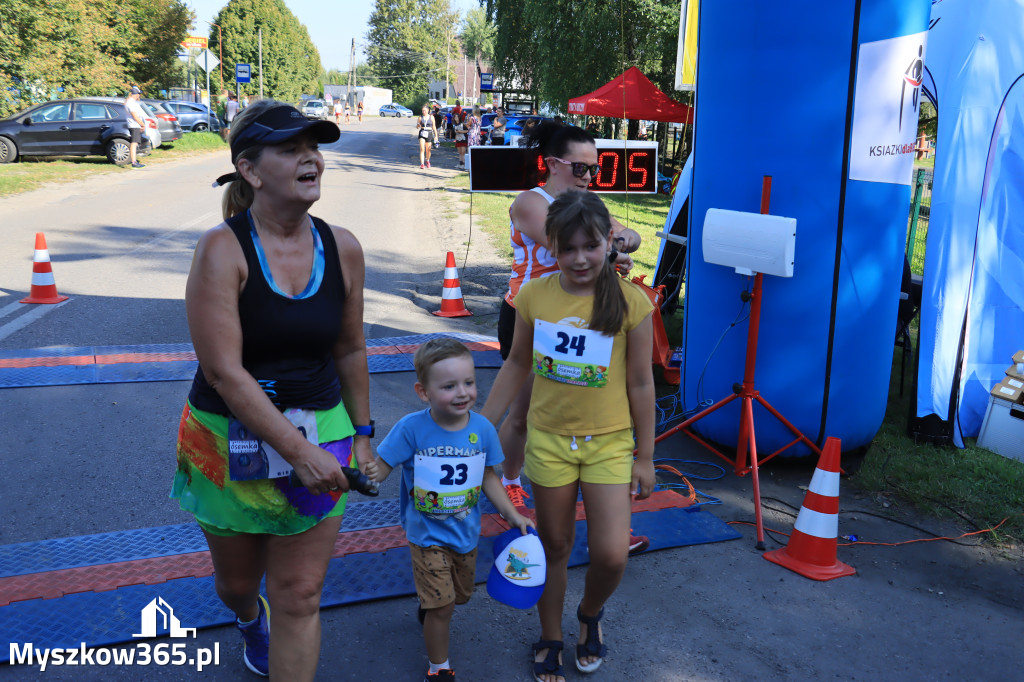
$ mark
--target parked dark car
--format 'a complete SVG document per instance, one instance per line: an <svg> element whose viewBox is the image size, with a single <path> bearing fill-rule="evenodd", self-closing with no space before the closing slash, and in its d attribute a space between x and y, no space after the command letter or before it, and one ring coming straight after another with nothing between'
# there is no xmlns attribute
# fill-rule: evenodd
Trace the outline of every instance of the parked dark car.
<svg viewBox="0 0 1024 682"><path fill-rule="evenodd" d="M221 126L221 122L215 113L211 112L205 104L180 100L161 101L169 111L177 116L179 124L184 132L201 132L205 131L218 132Z"/></svg>
<svg viewBox="0 0 1024 682"><path fill-rule="evenodd" d="M123 104L88 98L77 98L48 102L30 107L9 118L0 120L0 163L12 162L23 156L71 156L104 155L117 166L129 164L129 144L131 137ZM149 151L149 141L144 134L138 152Z"/></svg>
<svg viewBox="0 0 1024 682"><path fill-rule="evenodd" d="M180 139L183 135L183 130L179 123L176 115L164 106L167 103L161 100L149 99L142 99L143 104L146 105L152 109L152 115L156 118L163 143L168 143Z"/></svg>

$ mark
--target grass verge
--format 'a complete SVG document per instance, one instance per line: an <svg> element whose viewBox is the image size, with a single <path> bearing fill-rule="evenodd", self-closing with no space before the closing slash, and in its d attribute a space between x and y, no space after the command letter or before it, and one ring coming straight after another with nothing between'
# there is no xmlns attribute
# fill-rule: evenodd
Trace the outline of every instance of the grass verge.
<svg viewBox="0 0 1024 682"><path fill-rule="evenodd" d="M993 528L1008 516L1006 523L993 533L981 536L998 545L1024 542L1024 464L976 447L972 438L964 450L917 443L906 432L913 382L913 361L904 366L904 395L900 396L900 349L896 349L891 376L889 397L885 419L850 483L872 496L897 517L904 506L913 506L918 512L941 518L955 518L971 531ZM653 234L663 228L670 201L663 195L636 197L601 195L613 216L642 234L643 246L634 256L636 274L647 274L649 282L653 277L660 240ZM478 193L470 195L473 226L483 230L500 254L511 260L511 250L508 243L508 209L516 193ZM467 191L469 186L468 175L459 173L448 185L449 189Z"/></svg>
<svg viewBox="0 0 1024 682"><path fill-rule="evenodd" d="M892 368L889 397L885 418L851 483L893 508L903 504L912 504L917 510L936 517L957 519L971 531L992 528L1007 519L997 531L983 536L997 545L1024 542L1024 463L1009 459L976 446L975 439L966 439L967 447L962 449L915 443L907 433L907 423L913 391L913 362L908 362L904 370L904 396L899 393L900 374L899 349L897 349Z"/></svg>
<svg viewBox="0 0 1024 682"><path fill-rule="evenodd" d="M130 170L116 166L102 156L82 157L25 157L15 163L0 165L0 196L16 194L37 189L45 184L77 181L93 175ZM227 144L215 133L189 133L172 143L166 143L141 160L145 164L157 164L171 160L209 152L213 150L227 150Z"/></svg>

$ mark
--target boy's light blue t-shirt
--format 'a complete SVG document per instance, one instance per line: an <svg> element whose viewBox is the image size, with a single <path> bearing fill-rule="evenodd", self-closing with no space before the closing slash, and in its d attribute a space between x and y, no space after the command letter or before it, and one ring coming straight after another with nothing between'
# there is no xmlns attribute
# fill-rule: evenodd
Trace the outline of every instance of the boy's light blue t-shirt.
<svg viewBox="0 0 1024 682"><path fill-rule="evenodd" d="M431 417L428 409L406 415L396 424L377 448L377 453L392 468L403 467L400 494L400 519L410 543L425 547L435 545L448 547L459 553L467 553L476 547L479 540L481 521L480 503L473 506L462 520L446 519L438 520L415 509L411 495L413 487L414 455L451 448L469 453L484 452L486 466L491 467L501 463L504 458L496 430L488 420L475 412L470 412L468 425L463 429L455 432L442 429Z"/></svg>

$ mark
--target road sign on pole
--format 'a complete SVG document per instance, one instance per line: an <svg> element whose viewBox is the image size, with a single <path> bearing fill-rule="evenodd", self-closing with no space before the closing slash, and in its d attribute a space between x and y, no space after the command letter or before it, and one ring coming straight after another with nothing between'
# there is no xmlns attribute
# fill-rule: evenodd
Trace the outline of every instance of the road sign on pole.
<svg viewBox="0 0 1024 682"><path fill-rule="evenodd" d="M235 69L235 73L236 83L251 83L251 65L249 64L237 63Z"/></svg>
<svg viewBox="0 0 1024 682"><path fill-rule="evenodd" d="M219 64L219 59L211 52L207 49L203 49L196 57L198 63L207 73Z"/></svg>

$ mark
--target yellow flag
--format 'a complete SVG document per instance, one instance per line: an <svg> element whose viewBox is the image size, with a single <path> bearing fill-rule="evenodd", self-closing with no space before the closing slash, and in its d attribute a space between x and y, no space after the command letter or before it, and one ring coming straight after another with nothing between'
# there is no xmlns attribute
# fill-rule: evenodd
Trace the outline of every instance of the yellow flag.
<svg viewBox="0 0 1024 682"><path fill-rule="evenodd" d="M680 90L691 90L695 88L697 52L697 34L699 10L699 0L681 0L680 24L678 38L675 89Z"/></svg>

